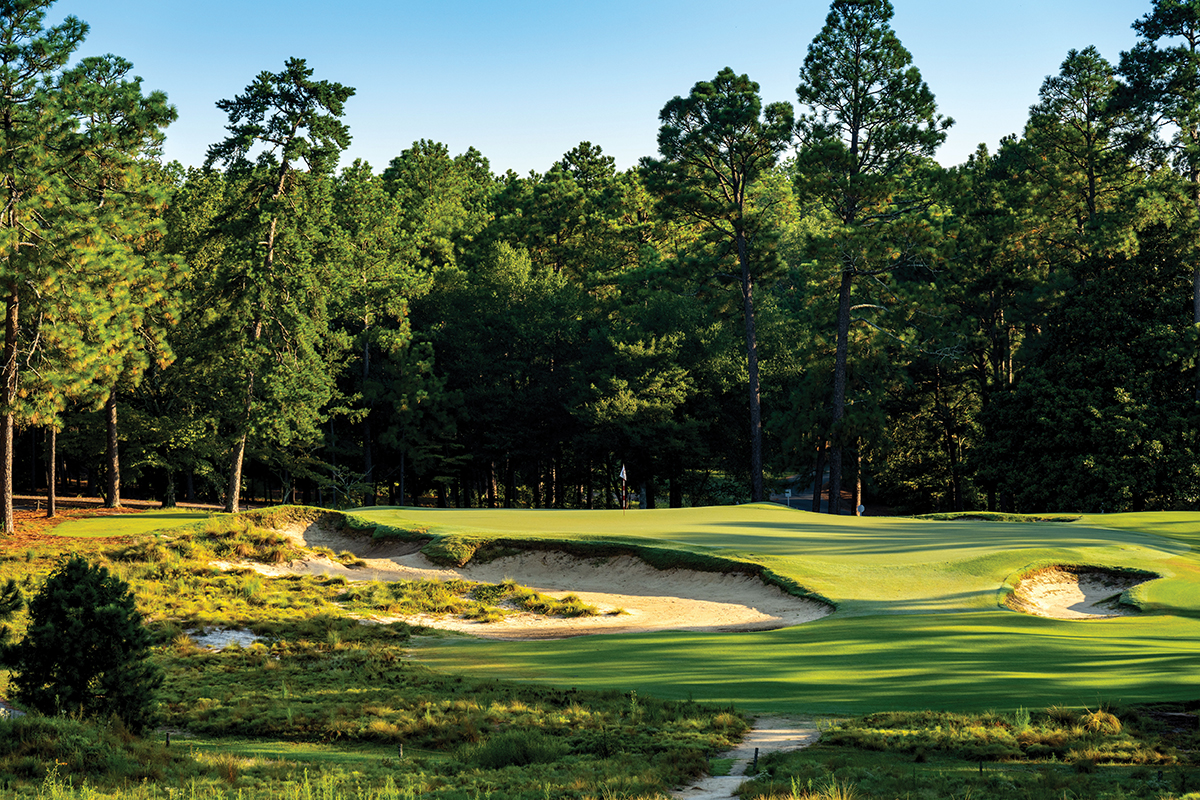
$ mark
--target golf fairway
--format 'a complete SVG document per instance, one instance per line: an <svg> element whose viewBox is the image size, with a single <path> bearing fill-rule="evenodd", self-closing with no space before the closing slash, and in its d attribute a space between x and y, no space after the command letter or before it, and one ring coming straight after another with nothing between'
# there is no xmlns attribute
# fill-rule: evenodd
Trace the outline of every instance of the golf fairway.
<svg viewBox="0 0 1200 800"><path fill-rule="evenodd" d="M412 657L439 670L587 688L633 689L669 698L735 703L751 711L837 714L890 709L931 708L965 710L1195 699L1200 693L1200 516L1188 512L1083 516L1077 522L1028 523L832 517L760 503L746 506L644 511L445 510L372 507L354 516L399 529L468 539L542 539L637 544L758 563L828 599L838 607L832 616L800 626L765 632L666 632L587 636L556 640L498 641L446 634L418 638ZM1161 577L1128 592L1143 614L1099 620L1069 621L1028 616L1002 606L1003 595L1022 571L1054 564L1142 570Z"/></svg>

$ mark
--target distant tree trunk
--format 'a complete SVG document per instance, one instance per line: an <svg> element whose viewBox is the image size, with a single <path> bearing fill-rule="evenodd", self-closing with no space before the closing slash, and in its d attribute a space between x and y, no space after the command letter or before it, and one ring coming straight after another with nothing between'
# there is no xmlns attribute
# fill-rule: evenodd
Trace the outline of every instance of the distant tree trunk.
<svg viewBox="0 0 1200 800"><path fill-rule="evenodd" d="M120 468L118 446L118 431L117 408L114 389L106 402L107 444L106 458L108 470L105 506L109 508L117 508L121 507L120 494Z"/></svg>
<svg viewBox="0 0 1200 800"><path fill-rule="evenodd" d="M825 443L822 439L818 444L814 472L814 480L812 498L812 511L819 514L821 510L821 498L824 480L824 472L825 464L824 460L825 450Z"/></svg>
<svg viewBox="0 0 1200 800"><path fill-rule="evenodd" d="M497 508L497 486L496 465L494 460L489 462L487 485L487 508L492 509Z"/></svg>
<svg viewBox="0 0 1200 800"><path fill-rule="evenodd" d="M164 497L161 504L162 508L172 508L176 507L176 491L175 474L173 470L169 468L166 471L166 485Z"/></svg>
<svg viewBox="0 0 1200 800"><path fill-rule="evenodd" d="M586 466L586 508L590 510L594 509L594 465L589 457Z"/></svg>
<svg viewBox="0 0 1200 800"><path fill-rule="evenodd" d="M186 474L186 499L188 503L195 503L195 479L194 481L195 472L194 467L190 467Z"/></svg>
<svg viewBox="0 0 1200 800"><path fill-rule="evenodd" d="M737 230L736 242L741 271L741 278L747 357L751 434L751 502L760 502L764 499L761 406L757 347L753 297L754 282L750 269L746 238L743 231Z"/></svg>
<svg viewBox="0 0 1200 800"><path fill-rule="evenodd" d="M855 482L852 501L853 505L853 515L860 516L859 508L862 503L862 478L861 469L862 465L861 450L861 442L856 444L855 453Z"/></svg>
<svg viewBox="0 0 1200 800"><path fill-rule="evenodd" d="M657 488L653 474L648 474L643 485L643 490L645 499L643 507L647 509L656 509L656 497Z"/></svg>
<svg viewBox="0 0 1200 800"><path fill-rule="evenodd" d="M405 499L406 461L405 452L401 450L400 457L399 480L399 491L400 505L404 505Z"/></svg>
<svg viewBox="0 0 1200 800"><path fill-rule="evenodd" d="M46 514L47 518L54 518L57 512L56 507L57 496L56 485L57 476L56 472L57 460L57 432L55 427L49 426L46 440L47 456L47 507Z"/></svg>
<svg viewBox="0 0 1200 800"><path fill-rule="evenodd" d="M363 505L368 506L376 506L376 490L371 439L372 433L370 416L369 412L363 422L364 434L364 479L368 487L363 497Z"/></svg>
<svg viewBox="0 0 1200 800"><path fill-rule="evenodd" d="M513 464L511 458L506 458L506 472L505 489L504 508L516 508L516 480L515 469Z"/></svg>
<svg viewBox="0 0 1200 800"><path fill-rule="evenodd" d="M851 313L851 289L853 281L852 267L843 267L839 297L837 337L835 351L835 366L831 420L831 439L829 451L830 487L830 504L828 512L832 514L840 514L842 473L843 464L842 455L842 448L837 438L840 434L839 428L845 413L845 401L847 389L848 349L848 342Z"/></svg>

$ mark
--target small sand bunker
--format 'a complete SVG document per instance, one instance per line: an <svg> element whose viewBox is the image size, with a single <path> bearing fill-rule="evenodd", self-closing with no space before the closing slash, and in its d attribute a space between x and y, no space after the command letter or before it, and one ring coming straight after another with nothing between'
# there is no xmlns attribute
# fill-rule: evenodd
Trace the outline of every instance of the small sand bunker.
<svg viewBox="0 0 1200 800"><path fill-rule="evenodd" d="M260 640L261 637L246 629L226 629L210 630L206 629L197 631L189 632L189 636L196 645L202 648L216 650L222 650L229 646L234 644L244 648Z"/></svg>
<svg viewBox="0 0 1200 800"><path fill-rule="evenodd" d="M1007 600L1008 606L1015 610L1038 616L1070 620L1101 619L1134 614L1138 609L1120 603L1120 596L1127 590L1157 577L1147 573L1111 571L1099 568L1067 566L1055 566L1026 574L1019 579Z"/></svg>
<svg viewBox="0 0 1200 800"><path fill-rule="evenodd" d="M419 552L421 543L399 542L375 543L366 538L346 536L319 525L282 532L304 548L324 547L353 553L364 565L349 567L315 554L287 565L237 564L219 563L220 568L249 567L266 575L317 574L340 576L352 581L385 581L458 578L493 584L508 579L559 599L570 593L599 609L599 617L552 618L525 612L513 614L498 622L482 623L447 615L414 615L396 618L372 617L373 621L401 620L426 627L460 631L491 638L518 639L544 639L603 633L623 633L665 630L726 631L770 630L814 621L833 612L826 603L793 596L750 575L657 569L636 558L628 556L583 560L555 551L531 551L461 568L438 567Z"/></svg>

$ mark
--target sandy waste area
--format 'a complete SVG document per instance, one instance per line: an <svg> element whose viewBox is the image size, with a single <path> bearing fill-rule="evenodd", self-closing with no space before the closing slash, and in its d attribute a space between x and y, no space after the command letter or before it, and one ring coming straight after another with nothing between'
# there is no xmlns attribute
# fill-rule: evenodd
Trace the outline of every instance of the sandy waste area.
<svg viewBox="0 0 1200 800"><path fill-rule="evenodd" d="M384 581L457 578L493 584L508 579L559 599L570 593L600 610L599 617L552 618L525 612L512 614L497 622L481 623L454 616L426 614L370 618L379 622L399 620L432 628L460 631L489 638L558 638L589 634L668 630L719 631L769 630L802 624L828 615L833 610L824 603L795 597L752 576L679 570L658 570L630 556L587 560L552 551L532 551L462 568L441 568L419 553L421 543L389 542L377 544L368 539L348 536L314 525L301 529L281 531L303 548L323 547L353 553L365 566L348 567L314 553L290 564L268 565L246 562L215 562L219 568L251 568L265 575L302 574L342 576L351 581Z"/></svg>
<svg viewBox="0 0 1200 800"><path fill-rule="evenodd" d="M1039 616L1069 620L1103 619L1137 613L1137 608L1119 604L1117 598L1128 589L1153 579L1149 577L1125 574L1097 569L1092 570L1052 567L1027 575L1018 581L1009 600L1009 606L1016 610Z"/></svg>

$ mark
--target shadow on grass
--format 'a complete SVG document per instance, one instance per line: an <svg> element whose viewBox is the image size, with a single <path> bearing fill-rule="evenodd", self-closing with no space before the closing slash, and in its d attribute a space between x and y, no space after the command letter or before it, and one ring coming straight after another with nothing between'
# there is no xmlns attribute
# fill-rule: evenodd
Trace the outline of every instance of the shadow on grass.
<svg viewBox="0 0 1200 800"><path fill-rule="evenodd" d="M809 625L766 633L706 635L676 633L595 637L552 642L486 643L462 640L435 642L418 650L418 659L437 668L590 688L633 687L662 697L736 703L749 711L841 714L883 710L943 709L947 710L996 709L1189 699L1200 693L1200 622L1170 617L1145 617L1086 622L1063 622L997 611L989 613L884 616L838 620L835 616Z"/></svg>

